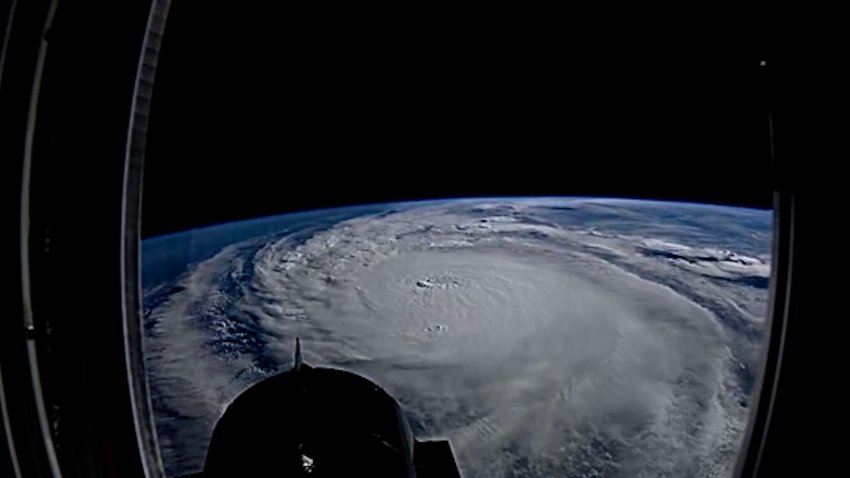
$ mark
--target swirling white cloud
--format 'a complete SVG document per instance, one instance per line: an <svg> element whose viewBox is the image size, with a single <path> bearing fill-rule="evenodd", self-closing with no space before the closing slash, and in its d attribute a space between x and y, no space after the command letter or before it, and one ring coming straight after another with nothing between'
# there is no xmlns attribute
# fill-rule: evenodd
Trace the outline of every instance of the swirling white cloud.
<svg viewBox="0 0 850 478"><path fill-rule="evenodd" d="M420 432L450 438L466 476L725 476L731 468L745 422L750 380L755 366L766 292L751 280L770 276L765 253L754 255L752 246L741 253L687 239L686 228L673 221L651 237L639 225L648 215L645 205L552 199L525 201L467 201L408 205L340 222L298 243L285 233L234 244L194 266L179 278L149 290L148 326L148 359L162 444L174 470L197 467L214 421L233 397L251 382L290 365L294 336L301 337L307 363L348 368L373 378L398 397ZM609 230L598 220L579 220L599 206L636 222L629 231Z"/></svg>

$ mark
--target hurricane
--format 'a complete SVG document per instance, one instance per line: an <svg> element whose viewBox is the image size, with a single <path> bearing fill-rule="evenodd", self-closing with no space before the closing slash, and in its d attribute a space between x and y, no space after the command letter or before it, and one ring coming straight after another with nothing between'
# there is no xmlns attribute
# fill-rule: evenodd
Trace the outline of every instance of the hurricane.
<svg viewBox="0 0 850 478"><path fill-rule="evenodd" d="M770 272L770 211L703 205L589 198L493 198L397 203L276 217L237 225L213 226L143 243L145 347L146 363L159 440L170 475L200 470L212 429L230 401L251 384L292 367L295 339L300 337L304 362L356 372L376 382L397 398L418 436L450 439L464 477L730 477L744 433L758 368ZM185 254L166 253L180 242ZM190 248L191 240L207 246Z"/></svg>

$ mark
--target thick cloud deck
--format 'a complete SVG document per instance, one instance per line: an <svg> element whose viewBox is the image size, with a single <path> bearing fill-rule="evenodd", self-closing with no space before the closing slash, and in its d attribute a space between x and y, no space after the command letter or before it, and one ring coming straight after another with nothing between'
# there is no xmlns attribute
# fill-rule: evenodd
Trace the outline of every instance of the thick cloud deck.
<svg viewBox="0 0 850 478"><path fill-rule="evenodd" d="M304 238L287 232L254 238L226 247L215 256L190 266L184 274L146 290L147 353L160 438L170 472L184 472L199 468L212 427L228 402L250 383L291 365L293 337L301 336L306 362L341 367L369 376L399 398L420 434L450 437L466 477L535 476L729 476L745 424L766 298L770 222L766 212L688 205L564 199L518 200L438 202L387 206L385 211L342 220Z"/></svg>

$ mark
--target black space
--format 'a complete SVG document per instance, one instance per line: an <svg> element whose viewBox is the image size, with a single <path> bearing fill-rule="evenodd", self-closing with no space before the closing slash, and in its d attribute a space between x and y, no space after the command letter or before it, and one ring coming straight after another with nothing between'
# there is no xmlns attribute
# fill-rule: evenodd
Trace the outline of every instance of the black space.
<svg viewBox="0 0 850 478"><path fill-rule="evenodd" d="M281 8L262 10L219 8L194 2L173 2L159 59L149 128L143 201L143 235L148 236L210 224L289 211L366 202L453 196L532 195L589 195L646 197L709 202L770 208L772 184L761 60L770 56L759 22L741 13L719 25L692 11L671 22L673 12L640 12L640 22L629 12L593 17L576 12L390 11L305 12Z"/></svg>

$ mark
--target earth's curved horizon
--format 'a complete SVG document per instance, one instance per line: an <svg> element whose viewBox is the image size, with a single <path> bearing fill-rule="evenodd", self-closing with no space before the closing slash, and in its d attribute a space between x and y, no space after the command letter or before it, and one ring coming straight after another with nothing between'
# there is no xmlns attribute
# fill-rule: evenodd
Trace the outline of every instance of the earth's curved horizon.
<svg viewBox="0 0 850 478"><path fill-rule="evenodd" d="M757 371L770 270L771 212L722 206L618 199L556 198L479 198L368 205L307 212L226 224L145 240L142 245L146 361L159 439L169 475L193 472L201 467L213 425L228 403L252 383L291 366L295 336L301 337L304 360L314 365L344 368L374 380L399 400L418 435L450 438L464 477L623 476L728 477L733 469L749 412L749 399Z"/></svg>

